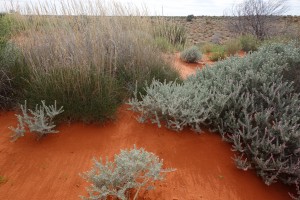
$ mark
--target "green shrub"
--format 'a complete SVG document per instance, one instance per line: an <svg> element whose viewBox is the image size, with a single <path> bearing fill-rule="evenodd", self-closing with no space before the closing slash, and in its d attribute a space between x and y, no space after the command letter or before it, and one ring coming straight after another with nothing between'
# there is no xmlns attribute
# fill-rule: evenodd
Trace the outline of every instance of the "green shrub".
<svg viewBox="0 0 300 200"><path fill-rule="evenodd" d="M24 64L22 56L20 51L16 45L12 43L7 42L0 51L0 110L8 110L16 106L18 102L23 96L24 92L25 82L24 78L28 75L26 67Z"/></svg>
<svg viewBox="0 0 300 200"><path fill-rule="evenodd" d="M241 44L239 40L231 40L227 41L224 45L225 49L227 55L234 55L239 52L242 48Z"/></svg>
<svg viewBox="0 0 300 200"><path fill-rule="evenodd" d="M193 46L189 48L180 53L180 56L181 60L182 60L189 63L194 63L199 61L200 59L201 61L202 56L201 52L199 50L196 46Z"/></svg>
<svg viewBox="0 0 300 200"><path fill-rule="evenodd" d="M138 149L134 145L134 148L129 150L121 150L120 154L115 155L113 162L106 160L105 164L101 157L99 161L94 158L94 167L89 171L84 173L83 177L93 185L88 188L89 197L82 197L82 199L106 199L110 197L115 197L119 199L125 200L130 199L130 195L135 189L135 193L133 200L137 199L139 193L141 189L149 190L150 188L154 188L153 183L164 179L164 174L175 170L171 169L162 169L163 161L161 160L154 154L146 151L142 148Z"/></svg>
<svg viewBox="0 0 300 200"><path fill-rule="evenodd" d="M300 178L300 97L291 82L283 76L285 68L293 68L299 66L300 60L300 48L293 44L275 44L262 47L257 51L243 58L233 57L217 63L212 67L202 69L182 83L153 81L151 85L146 87L146 95L142 95L141 100L133 98L129 103L134 111L140 112L139 121L144 122L148 120L161 126L161 120L169 128L179 131L188 126L197 132L201 131L200 126L208 127L215 131L219 131L224 140L231 142L236 155L234 159L238 168L245 170L252 168L256 170L258 175L269 185L279 180L287 184L299 184Z"/></svg>
<svg viewBox="0 0 300 200"><path fill-rule="evenodd" d="M243 50L246 52L252 51L256 51L258 49L259 43L259 42L255 36L251 35L245 35L240 37L240 42L242 47L242 51Z"/></svg>
<svg viewBox="0 0 300 200"><path fill-rule="evenodd" d="M223 46L219 45L214 45L211 50L211 56L210 54L209 59L212 61L216 61L221 60L225 58L225 48Z"/></svg>

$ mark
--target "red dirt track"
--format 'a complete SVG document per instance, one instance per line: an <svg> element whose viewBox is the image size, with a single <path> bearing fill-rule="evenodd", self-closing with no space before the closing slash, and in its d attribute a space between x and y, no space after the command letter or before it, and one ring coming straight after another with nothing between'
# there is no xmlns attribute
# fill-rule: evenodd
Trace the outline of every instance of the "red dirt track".
<svg viewBox="0 0 300 200"><path fill-rule="evenodd" d="M206 132L199 135L187 129L179 133L149 124L139 124L135 118L135 114L127 110L127 106L123 106L119 109L117 121L101 125L86 125L79 123L69 125L65 124L58 127L60 133L49 135L36 142L34 135L29 133L15 142L10 142L11 131L6 127L16 125L16 118L12 112L0 114L0 176L6 177L7 182L0 184L0 200L71 200L80 199L78 195L87 195L86 188L87 184L84 179L80 177L79 173L89 170L92 165L92 157L107 157L112 158L114 154L118 154L120 149L131 148L134 144L156 154L164 160L164 166L170 168L176 168L177 170L168 174L165 181L157 182L155 190L140 193L139 200L263 200L290 200L288 193L292 190L283 184L265 185L261 179L257 177L254 171L242 171L237 169L232 159L233 155L230 144L223 142L218 134Z"/></svg>

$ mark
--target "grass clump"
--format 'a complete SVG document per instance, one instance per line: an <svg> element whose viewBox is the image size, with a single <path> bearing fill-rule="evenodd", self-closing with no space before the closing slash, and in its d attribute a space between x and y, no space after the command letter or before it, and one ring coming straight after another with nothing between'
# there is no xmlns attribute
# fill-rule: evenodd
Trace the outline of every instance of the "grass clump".
<svg viewBox="0 0 300 200"><path fill-rule="evenodd" d="M198 47L194 46L193 46L189 48L180 53L180 56L181 60L182 60L189 63L195 63L201 60L202 56L202 54L199 50Z"/></svg>
<svg viewBox="0 0 300 200"><path fill-rule="evenodd" d="M110 7L100 1L89 2L89 7L78 5L75 0L67 4L62 2L63 15L57 13L59 9L52 7L28 7L27 13L36 13L36 15L23 15L18 17L19 22L24 28L11 39L19 48L24 59L24 66L27 76L20 79L25 81L22 92L22 98L27 100L28 107L32 108L42 100L49 102L57 101L58 105L64 105L65 112L59 116L58 121L71 121L98 122L113 119L116 111L120 104L131 95L137 82L139 90L143 87L146 81L150 82L154 77L161 80L173 80L179 77L178 73L161 57L161 51L155 44L153 23L150 18L140 17L140 13L129 10L116 3ZM93 12L93 16L79 14L87 12ZM44 12L50 12L46 16ZM162 31L162 35L168 35ZM72 7L76 7L75 12Z"/></svg>
<svg viewBox="0 0 300 200"><path fill-rule="evenodd" d="M292 70L298 67L300 63L300 48L294 43L288 44L274 44L261 47L258 51L248 55L243 58L233 57L217 63L212 67L202 69L182 83L170 82L171 83L154 81L146 89L147 94L142 96L142 101L134 97L129 103L134 111L140 112L139 122L144 122L148 120L161 126L161 120L169 128L179 131L188 126L197 132L201 132L201 127L206 127L221 134L223 139L232 143L232 148L236 154L234 158L237 167L244 170L255 169L257 173L264 181L268 185L278 181L292 185L299 185L300 177L300 133L300 97L293 82L284 76L286 69Z"/></svg>
<svg viewBox="0 0 300 200"><path fill-rule="evenodd" d="M172 45L176 46L180 46L184 47L186 44L187 40L187 36L186 31L184 27L174 22L170 21L166 21L163 19L159 19L155 19L155 20L153 24L154 29L153 30L153 34L155 38L166 38Z"/></svg>
<svg viewBox="0 0 300 200"><path fill-rule="evenodd" d="M216 61L224 59L226 55L225 54L225 47L221 45L214 45L211 50L211 52L209 58L212 61Z"/></svg>
<svg viewBox="0 0 300 200"><path fill-rule="evenodd" d="M88 188L89 197L82 197L82 199L99 199L116 198L124 200L131 199L130 195L134 193L133 200L137 199L141 189L148 190L155 187L153 185L154 182L163 180L165 173L175 171L172 169L162 169L163 163L155 154L148 152L142 148L137 149L135 145L133 149L127 150L121 150L120 154L114 156L114 161L108 161L107 158L105 163L101 158L99 160L94 159L94 167L89 171L84 173L83 177L93 185Z"/></svg>
<svg viewBox="0 0 300 200"><path fill-rule="evenodd" d="M210 43L204 43L201 47L201 51L204 53L208 53L212 52L212 50L214 46L214 44Z"/></svg>
<svg viewBox="0 0 300 200"><path fill-rule="evenodd" d="M241 44L239 40L231 40L227 41L224 45L225 50L227 55L232 56L230 55L234 55L239 52L242 48Z"/></svg>
<svg viewBox="0 0 300 200"><path fill-rule="evenodd" d="M258 49L259 43L258 39L255 36L251 35L244 35L239 38L242 48L243 51L247 52L252 51L256 51Z"/></svg>

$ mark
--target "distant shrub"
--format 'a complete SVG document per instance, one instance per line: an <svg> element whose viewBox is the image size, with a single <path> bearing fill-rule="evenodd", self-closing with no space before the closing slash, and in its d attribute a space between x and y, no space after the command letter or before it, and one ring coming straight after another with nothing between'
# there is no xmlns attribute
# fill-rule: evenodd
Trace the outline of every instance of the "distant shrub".
<svg viewBox="0 0 300 200"><path fill-rule="evenodd" d="M41 101L42 105L36 105L35 110L27 109L27 105L25 100L25 104L20 106L22 113L22 115L16 115L18 120L18 124L16 128L14 127L8 127L15 133L10 137L12 137L12 141L14 141L21 137L25 135L26 129L24 128L28 127L30 132L37 134L37 139L39 139L47 134L52 133L57 133L58 131L52 129L56 126L54 123L53 119L58 115L63 112L63 107L59 107L61 108L57 109L56 102L56 100L54 104L55 105L46 106L45 101Z"/></svg>
<svg viewBox="0 0 300 200"><path fill-rule="evenodd" d="M146 95L142 95L141 100L134 98L129 102L133 110L140 112L139 121L144 122L148 120L161 126L161 120L168 128L179 131L188 126L197 132L201 132L200 126L207 127L219 132L224 139L232 143L232 148L236 153L234 160L238 168L245 170L252 168L256 170L258 175L269 185L279 180L284 183L298 185L300 180L300 97L292 83L283 76L285 68L300 66L300 48L293 44L276 44L264 46L243 58L233 57L217 63L212 67L202 69L182 83L153 81L151 85L146 87Z"/></svg>
<svg viewBox="0 0 300 200"><path fill-rule="evenodd" d="M187 49L182 52L181 52L180 56L181 60L182 60L189 63L194 63L200 60L201 60L202 56L201 52L199 50L196 46L193 46Z"/></svg>
<svg viewBox="0 0 300 200"><path fill-rule="evenodd" d="M235 39L236 40L231 40L227 41L224 45L226 53L226 54L230 55L234 55L239 52L242 48L240 41Z"/></svg>
<svg viewBox="0 0 300 200"><path fill-rule="evenodd" d="M119 199L125 200L130 199L130 193L135 189L133 200L137 199L139 193L142 188L148 190L154 188L152 184L156 181L164 180L164 174L175 170L171 169L162 169L163 161L161 160L154 154L146 151L142 148L138 149L134 145L134 148L129 150L121 150L120 154L115 155L113 163L107 159L105 164L101 157L99 161L94 158L94 167L89 171L84 173L83 177L93 185L88 188L89 197L82 197L82 199L92 200L93 199L106 199L110 197L115 197Z"/></svg>
<svg viewBox="0 0 300 200"><path fill-rule="evenodd" d="M211 50L211 56L210 54L209 59L212 61L216 61L221 60L225 58L225 48L223 46L219 45L214 45Z"/></svg>
<svg viewBox="0 0 300 200"><path fill-rule="evenodd" d="M188 15L186 19L189 23L190 22L193 20L194 16L195 15Z"/></svg>
<svg viewBox="0 0 300 200"><path fill-rule="evenodd" d="M240 42L242 47L242 51L243 50L246 52L252 51L256 51L258 49L259 43L256 37L252 35L244 35L240 37Z"/></svg>

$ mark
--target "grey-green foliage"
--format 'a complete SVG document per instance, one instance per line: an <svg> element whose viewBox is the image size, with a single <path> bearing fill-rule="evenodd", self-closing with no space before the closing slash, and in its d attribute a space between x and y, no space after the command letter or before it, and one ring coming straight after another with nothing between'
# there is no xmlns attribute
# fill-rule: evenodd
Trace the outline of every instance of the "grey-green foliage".
<svg viewBox="0 0 300 200"><path fill-rule="evenodd" d="M137 149L135 145L133 149L127 150L121 150L120 154L114 156L114 161L109 161L107 158L105 163L101 157L99 161L94 158L94 166L90 171L86 172L82 175L86 180L92 184L88 189L89 197L82 197L82 199L89 199L87 200L98 199L105 200L111 197L117 197L118 199L125 200L129 199L130 193L133 188L135 191L134 200L138 197L138 194L142 188L148 190L155 188L151 184L157 181L163 180L165 173L170 172L175 170L171 169L162 169L163 164L163 160L159 159L155 154L145 151L143 148Z"/></svg>
<svg viewBox="0 0 300 200"><path fill-rule="evenodd" d="M20 106L22 113L22 115L16 114L18 120L18 124L17 127L8 127L14 132L12 136L12 141L14 141L21 137L25 135L26 129L24 128L28 127L30 132L36 133L39 139L47 134L52 133L57 133L58 131L53 129L56 127L53 120L53 118L63 112L63 107L57 108L56 102L55 100L54 105L49 105L48 107L45 103L45 101L41 101L42 105L36 105L35 110L27 109L26 101L25 100L25 104Z"/></svg>
<svg viewBox="0 0 300 200"><path fill-rule="evenodd" d="M181 51L180 58L184 61L189 63L193 63L198 61L201 60L202 56L201 52L200 51L196 46L193 46L187 49L182 52Z"/></svg>
<svg viewBox="0 0 300 200"><path fill-rule="evenodd" d="M162 120L166 122L167 127L177 130L182 130L186 125L199 132L201 126L207 126L221 133L224 138L233 144L233 149L237 154L234 159L238 167L244 169L253 168L257 170L258 175L262 177L266 184L270 184L279 180L289 184L299 184L300 178L300 102L299 94L295 92L293 82L283 76L284 70L291 70L300 64L300 49L294 42L286 45L274 44L262 47L256 52L249 54L244 58L233 57L224 61L216 63L213 67L207 67L190 77L181 84L173 83L161 83L154 81L146 89L146 95L141 95L141 102L135 98L130 101L131 109L140 113L140 122L149 120L160 125Z"/></svg>

